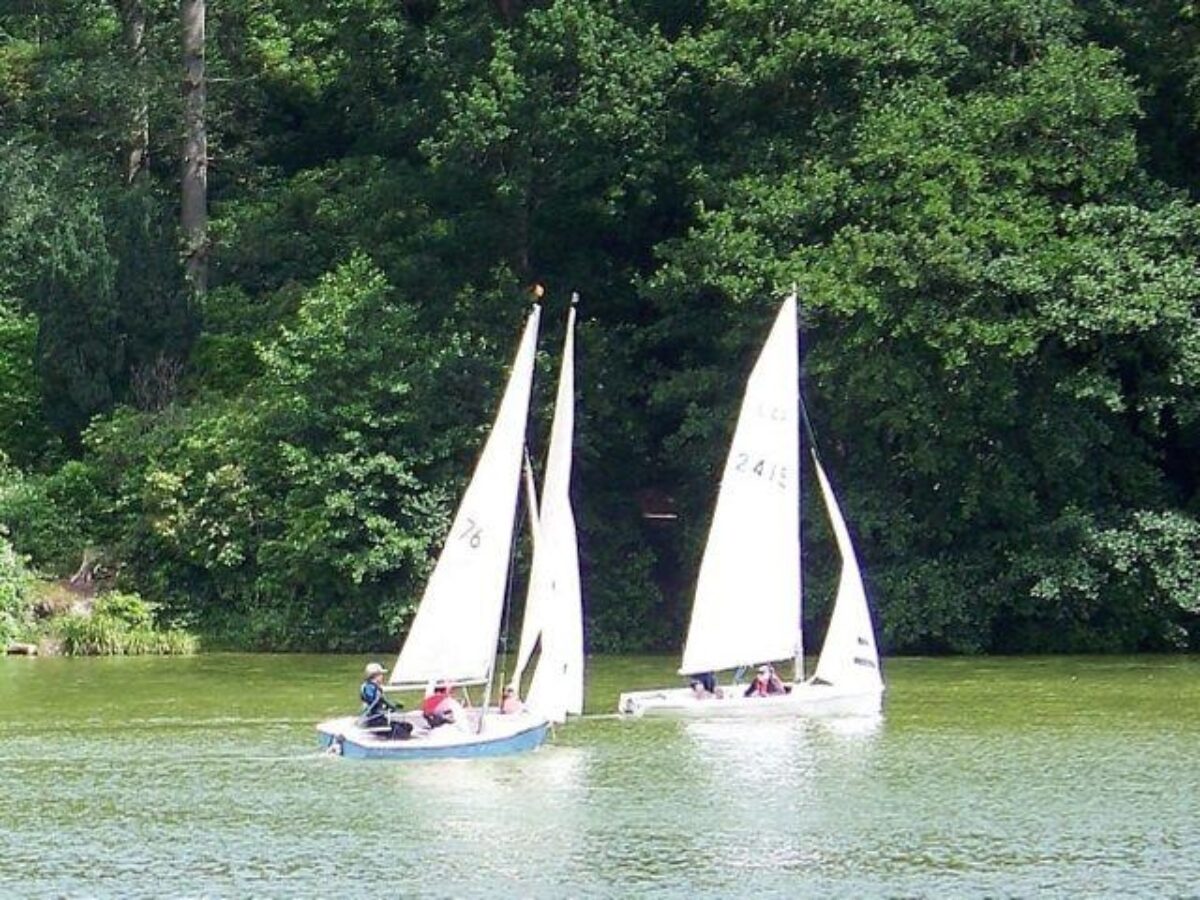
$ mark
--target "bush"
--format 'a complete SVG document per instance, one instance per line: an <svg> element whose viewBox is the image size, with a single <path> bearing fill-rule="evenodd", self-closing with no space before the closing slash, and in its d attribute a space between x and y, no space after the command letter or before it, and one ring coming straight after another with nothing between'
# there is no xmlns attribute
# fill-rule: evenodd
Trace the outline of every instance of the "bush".
<svg viewBox="0 0 1200 900"><path fill-rule="evenodd" d="M136 594L113 592L98 599L91 615L72 613L57 617L51 622L51 629L61 641L64 653L71 655L180 655L193 653L196 648L195 638L183 631L171 628L164 630L156 628L154 620L155 607Z"/></svg>
<svg viewBox="0 0 1200 900"><path fill-rule="evenodd" d="M29 626L30 613L29 608L28 583L29 577L21 557L16 553L2 528L0 528L0 646L6 645L10 641L22 636Z"/></svg>
<svg viewBox="0 0 1200 900"><path fill-rule="evenodd" d="M10 467L0 472L0 525L8 528L15 550L30 558L38 570L64 575L74 570L90 541L89 534L98 494L94 483L95 475L89 465L72 460L50 475L25 475Z"/></svg>

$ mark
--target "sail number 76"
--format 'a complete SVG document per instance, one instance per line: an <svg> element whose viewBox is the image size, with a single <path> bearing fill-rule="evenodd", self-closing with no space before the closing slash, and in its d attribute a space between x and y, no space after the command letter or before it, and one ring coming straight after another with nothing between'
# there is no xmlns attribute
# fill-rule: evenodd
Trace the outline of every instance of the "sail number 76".
<svg viewBox="0 0 1200 900"><path fill-rule="evenodd" d="M458 536L460 540L466 540L471 548L478 548L481 542L482 532L480 526L476 524L475 519L467 518L467 526Z"/></svg>

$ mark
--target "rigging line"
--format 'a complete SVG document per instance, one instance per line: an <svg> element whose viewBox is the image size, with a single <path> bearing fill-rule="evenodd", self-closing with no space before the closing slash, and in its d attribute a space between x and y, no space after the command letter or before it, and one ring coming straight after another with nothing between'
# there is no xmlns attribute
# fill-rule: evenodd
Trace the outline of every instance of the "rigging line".
<svg viewBox="0 0 1200 900"><path fill-rule="evenodd" d="M818 449L815 431L809 416L806 403L802 393L799 402L801 419L804 429L809 441L811 451L819 460L820 456Z"/></svg>
<svg viewBox="0 0 1200 900"><path fill-rule="evenodd" d="M804 323L800 308L797 286L794 282L789 295L796 299L797 309L797 340L798 374L799 383L798 392L801 421L810 444L811 451L819 457L816 436L808 411L804 395L805 368L803 364L804 356Z"/></svg>

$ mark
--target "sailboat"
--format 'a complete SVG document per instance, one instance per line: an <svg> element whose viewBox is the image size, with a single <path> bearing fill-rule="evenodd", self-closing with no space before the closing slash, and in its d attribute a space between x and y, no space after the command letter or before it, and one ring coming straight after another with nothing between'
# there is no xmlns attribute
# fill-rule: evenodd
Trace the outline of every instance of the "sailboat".
<svg viewBox="0 0 1200 900"><path fill-rule="evenodd" d="M777 682L778 693L746 696L747 684L717 685L715 691L684 687L621 693L618 711L631 716L869 715L879 712L884 688L872 621L857 558L840 507L814 447L808 449L841 560L840 579L828 629L814 674L805 679L801 619L802 597L800 526L800 414L797 306L794 294L784 301L748 382L724 472L697 583L690 624L679 673L692 677L790 659L794 665L793 682Z"/></svg>
<svg viewBox="0 0 1200 900"><path fill-rule="evenodd" d="M317 725L321 746L347 757L405 759L496 756L534 749L544 743L551 725L565 714L557 700L531 701L515 714L486 705L494 680L497 648L507 589L541 308L535 305L529 316L495 420L386 687L387 691L430 690L437 684L450 684L458 688L484 687L483 704L468 708L455 722L432 728L419 711L403 716L412 729L405 738L385 736L363 727L358 718L350 715ZM552 449L568 459L565 476L562 463L549 465L546 490L550 528L534 552L534 566L554 572L553 581L569 581L573 564L575 585L579 585L577 556L546 562L546 555L575 544L573 518L561 513L560 486L549 481L550 472L569 481L573 373L563 375L570 380L565 397L560 384L555 422L564 421L552 439ZM582 666L563 665L544 649L533 677L546 683L542 696L552 698L582 696ZM544 628L543 643L558 647L559 621L572 622L570 610ZM573 617L582 621L577 590ZM564 371L574 361L564 358Z"/></svg>

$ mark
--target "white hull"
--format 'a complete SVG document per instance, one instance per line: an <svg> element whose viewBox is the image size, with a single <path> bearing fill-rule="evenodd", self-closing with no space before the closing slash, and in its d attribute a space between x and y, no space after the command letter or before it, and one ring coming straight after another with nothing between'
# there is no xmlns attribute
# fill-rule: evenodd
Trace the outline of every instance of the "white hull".
<svg viewBox="0 0 1200 900"><path fill-rule="evenodd" d="M763 697L743 697L747 685L725 685L718 688L721 696L697 698L690 688L679 688L628 692L620 694L618 710L621 714L637 718L648 716L653 717L696 718L808 716L866 716L879 714L882 706L882 690L853 691L829 685L806 682L790 686L790 692Z"/></svg>

